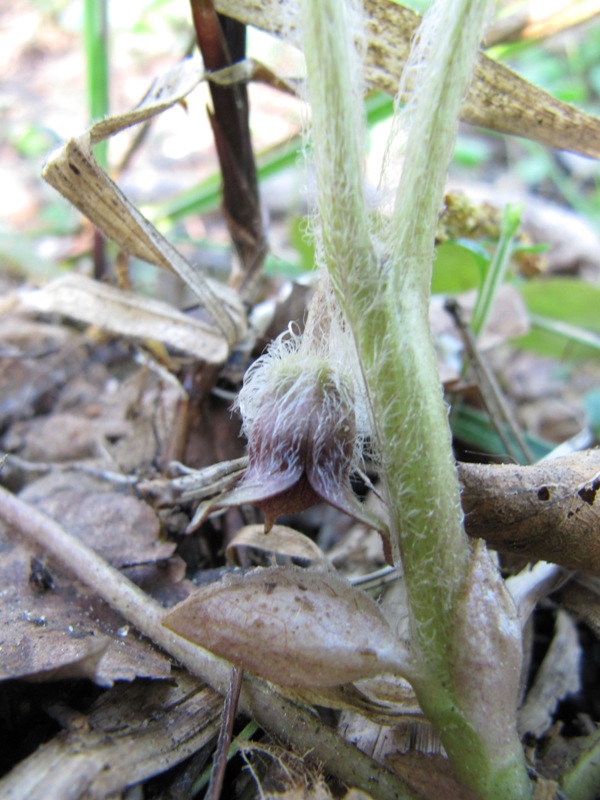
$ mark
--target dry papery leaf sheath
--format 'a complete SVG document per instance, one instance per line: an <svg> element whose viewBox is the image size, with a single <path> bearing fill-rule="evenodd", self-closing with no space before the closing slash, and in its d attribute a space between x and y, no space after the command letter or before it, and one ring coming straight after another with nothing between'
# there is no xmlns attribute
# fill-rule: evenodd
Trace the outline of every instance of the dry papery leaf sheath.
<svg viewBox="0 0 600 800"><path fill-rule="evenodd" d="M481 53L478 58L473 81L461 110L461 118L468 122L502 132L525 137L554 148L571 150L595 158L600 157L600 120L558 100L522 78L505 66ZM367 20L367 46L365 70L366 79L372 86L392 94L396 92L402 70L408 56L410 43L420 19L414 11L390 0L366 0L365 5ZM247 0L243 3L233 0L215 0L215 6L219 12L269 32L280 34L287 28L280 0Z"/></svg>

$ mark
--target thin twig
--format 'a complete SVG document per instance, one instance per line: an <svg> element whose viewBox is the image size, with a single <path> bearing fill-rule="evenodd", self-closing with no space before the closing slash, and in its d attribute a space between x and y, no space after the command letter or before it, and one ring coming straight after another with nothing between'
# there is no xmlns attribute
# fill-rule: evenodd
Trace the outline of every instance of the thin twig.
<svg viewBox="0 0 600 800"><path fill-rule="evenodd" d="M237 667L233 667L225 701L220 729L208 789L206 793L206 800L220 800L224 776L228 758L228 753L232 738L233 727L236 716L242 684L243 670Z"/></svg>
<svg viewBox="0 0 600 800"><path fill-rule="evenodd" d="M458 328L463 340L471 368L475 374L483 401L488 411L492 423L505 448L514 456L515 452L513 443L505 432L503 422L507 425L511 433L529 464L535 463L535 459L513 415L504 399L496 378L485 362L480 353L471 331L463 318L459 304L454 300L448 300L445 307L452 316Z"/></svg>
<svg viewBox="0 0 600 800"><path fill-rule="evenodd" d="M127 475L108 470L101 467L76 461L70 462L51 462L31 461L14 454L5 454L0 464L1 468L4 464L27 473L60 473L75 472L89 475L110 483L121 485L134 485L139 482L139 477L134 475Z"/></svg>
<svg viewBox="0 0 600 800"><path fill-rule="evenodd" d="M531 3L527 6L508 16L495 20L486 32L484 40L485 47L491 47L498 44L529 39L541 39L555 35L575 26L582 25L600 14L600 3L596 0L588 0L582 3L574 3L569 0L565 0L561 7L556 8L556 4L547 4Z"/></svg>

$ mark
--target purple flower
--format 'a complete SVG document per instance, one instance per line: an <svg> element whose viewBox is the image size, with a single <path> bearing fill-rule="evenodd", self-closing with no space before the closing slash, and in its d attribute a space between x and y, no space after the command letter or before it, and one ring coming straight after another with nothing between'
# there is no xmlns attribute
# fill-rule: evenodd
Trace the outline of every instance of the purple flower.
<svg viewBox="0 0 600 800"><path fill-rule="evenodd" d="M352 492L350 477L355 459L357 436L353 392L322 360L303 359L278 370L274 380L265 382L259 395L255 390L252 400L252 418L244 420L248 440L249 466L239 485L231 491L215 499L210 509L247 503L257 505L264 514L265 533L269 531L279 516L303 511L321 500L380 532L383 537L386 559L391 562L388 529L382 520L363 506Z"/></svg>

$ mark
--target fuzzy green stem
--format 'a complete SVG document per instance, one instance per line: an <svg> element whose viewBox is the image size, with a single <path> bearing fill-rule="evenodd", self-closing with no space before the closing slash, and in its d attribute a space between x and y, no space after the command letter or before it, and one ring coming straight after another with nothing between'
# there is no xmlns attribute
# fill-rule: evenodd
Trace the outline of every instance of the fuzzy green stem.
<svg viewBox="0 0 600 800"><path fill-rule="evenodd" d="M453 458L447 408L443 400L428 320L435 232L441 207L447 170L453 152L459 108L467 88L489 4L480 0L458 0L436 4L429 14L440 13L431 42L421 41L423 63L417 64L420 91L410 98L406 112L409 122L404 162L388 236L391 266L388 299L391 341L376 396L383 396L382 440L394 443L388 450L386 471L393 517L398 523L402 555L410 593L414 636L433 672L444 669L453 620L453 601L463 582L469 555L469 545L463 526L458 479Z"/></svg>
<svg viewBox="0 0 600 800"><path fill-rule="evenodd" d="M424 711L435 724L458 774L481 798L528 798L531 791L517 734L509 727L500 753L495 752L476 712L462 707L459 698L461 655L455 641L461 620L457 605L467 586L471 549L463 527L459 485L452 452L450 431L439 380L428 318L431 270L434 254L434 239L448 165L453 151L460 103L467 87L489 4L480 0L449 0L436 4L437 28L430 42L422 41L420 90L408 104L409 122L406 158L384 247L375 244L362 187L362 108L351 10L339 0L304 0L302 22L316 166L319 225L316 229L321 261L327 268L340 303L354 333L361 368L365 378L382 455L382 468L393 529L401 550L410 607L413 646L420 676L415 688Z"/></svg>
<svg viewBox="0 0 600 800"><path fill-rule="evenodd" d="M353 19L351 5L331 0L321 3L316 0L306 0L302 5L302 29L307 70L307 84L311 105L314 161L317 173L317 194L318 216L315 222L317 254L329 273L334 288L353 327L361 324L363 307L372 303L381 286L376 254L370 235L363 186L363 156L364 138L363 87L360 81L360 72L355 67L357 59L352 32L359 19ZM369 318L363 338L373 341L380 331L380 321Z"/></svg>

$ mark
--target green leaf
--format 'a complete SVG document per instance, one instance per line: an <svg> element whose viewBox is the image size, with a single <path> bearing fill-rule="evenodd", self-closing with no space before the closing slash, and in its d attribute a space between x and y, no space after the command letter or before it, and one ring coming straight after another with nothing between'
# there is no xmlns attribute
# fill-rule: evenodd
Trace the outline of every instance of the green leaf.
<svg viewBox="0 0 600 800"><path fill-rule="evenodd" d="M600 288L575 279L565 278L540 278L521 284L520 289L533 323L531 333L515 341L516 346L544 355L571 361L600 358Z"/></svg>
<svg viewBox="0 0 600 800"><path fill-rule="evenodd" d="M520 224L522 212L522 206L515 204L507 204L504 209L499 240L496 247L477 298L470 325L474 335L479 336L489 317L491 309L498 291L505 279L514 247L515 240Z"/></svg>
<svg viewBox="0 0 600 800"><path fill-rule="evenodd" d="M508 458L506 448L493 427L487 414L463 404L459 408L456 414L451 415L453 435L468 451L478 455L485 454L499 456ZM541 459L551 451L555 445L532 435L525 433L525 440L536 459ZM510 437L510 431L505 427L505 434ZM527 460L523 457L521 463L526 464ZM516 441L514 446L518 447Z"/></svg>
<svg viewBox="0 0 600 800"><path fill-rule="evenodd" d="M436 258L433 266L432 283L432 294L454 294L480 287L489 262L489 256L483 247L467 240L447 241L436 247Z"/></svg>

